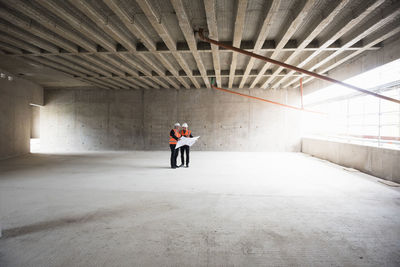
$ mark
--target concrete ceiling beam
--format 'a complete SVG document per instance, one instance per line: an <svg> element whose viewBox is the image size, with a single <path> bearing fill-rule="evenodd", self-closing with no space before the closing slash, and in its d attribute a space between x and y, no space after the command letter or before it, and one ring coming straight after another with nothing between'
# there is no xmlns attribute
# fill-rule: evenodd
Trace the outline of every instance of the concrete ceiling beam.
<svg viewBox="0 0 400 267"><path fill-rule="evenodd" d="M74 69L78 69L79 71L89 75L96 76L100 75L99 74L95 72L91 71L86 70L88 69L83 68L77 64L75 64L67 61L67 60L60 58L56 57L52 57L53 61L55 61L61 64L66 65L71 68ZM11 51L15 53L16 53L21 50L18 49L15 49ZM91 64L84 63L84 65L89 65ZM80 63L84 62L82 59ZM61 55L60 53L59 55ZM76 59L75 62L76 63ZM54 68L54 65L53 66Z"/></svg>
<svg viewBox="0 0 400 267"><path fill-rule="evenodd" d="M292 54L283 61L288 64L293 64L294 61L304 50L326 27L332 22L339 13L345 9L347 5L352 0L343 0L324 18L317 25L304 39L300 41L300 44ZM261 87L265 89L278 75L284 68L279 66L270 77L263 83Z"/></svg>
<svg viewBox="0 0 400 267"><path fill-rule="evenodd" d="M7 52L23 55L23 51L20 49L14 46L7 43L0 42L0 49L5 50Z"/></svg>
<svg viewBox="0 0 400 267"><path fill-rule="evenodd" d="M307 69L313 71L319 68L336 57L341 54L345 51L344 47L349 47L355 43L359 42L361 40L376 31L390 22L400 15L400 1L397 7L391 7L387 9L381 14L379 14L377 20L371 20L357 29L358 34L353 38L351 38L344 43L343 48L338 50L326 57L322 60Z"/></svg>
<svg viewBox="0 0 400 267"><path fill-rule="evenodd" d="M87 65L87 63L82 63L85 61L78 58L75 58L72 62L68 59L70 58L66 59L61 57L54 57L50 58L51 61L62 64L63 66L67 66L67 67L79 72L82 73L92 76L96 78L102 78L99 76L104 74L99 73L98 68L97 69L93 71L86 69L87 67L86 68L81 66L80 64ZM113 81L114 85L118 85L119 84L114 82ZM136 77L139 78L138 74ZM77 63L77 61L79 62L80 60L80 63Z"/></svg>
<svg viewBox="0 0 400 267"><path fill-rule="evenodd" d="M135 78L140 78L140 77L137 71L131 70L133 69L125 65L123 61L119 61L113 58L109 55L99 55L99 57L103 59L105 61L112 64L119 69L120 69L131 75ZM154 88L159 88L157 85L152 82L147 80L148 79L142 79L143 82Z"/></svg>
<svg viewBox="0 0 400 267"><path fill-rule="evenodd" d="M127 76L125 72L118 68L121 64L121 63L113 59L109 60L111 58L107 57L102 57L102 55L93 56L91 55L82 55L81 57L89 62L91 62L97 66L100 66L105 70L111 73L112 78L113 77L118 76L116 77L126 78ZM135 78L139 78L139 74L138 76L137 73L133 75ZM130 71L132 76L132 70L130 70Z"/></svg>
<svg viewBox="0 0 400 267"><path fill-rule="evenodd" d="M96 43L100 45L109 51L117 52L117 44L114 42L106 39L102 37L96 28L91 26L84 22L82 18L81 18L76 14L72 14L61 5L60 1L48 0L37 0L38 3L65 21L71 26L75 29L79 31L86 36Z"/></svg>
<svg viewBox="0 0 400 267"><path fill-rule="evenodd" d="M53 57L51 58L46 58L49 60L54 62L59 63L72 69L78 72L83 73L87 75L95 77L99 77L101 75L93 71L88 70L74 62L72 62L68 60L61 57Z"/></svg>
<svg viewBox="0 0 400 267"><path fill-rule="evenodd" d="M127 76L124 72L120 72L117 75L114 68L107 65L100 65L103 67L101 68L97 66L101 64L99 61L93 61L93 59L88 58L89 56L87 54L85 60L93 62L93 64L89 63L77 56L67 55L61 54L57 56L59 56L76 63L102 75L108 77L117 77L126 78ZM173 73L165 72L163 74L158 76L153 73L138 75L143 78L147 78L152 77L156 78L161 77L165 78L168 77L174 77ZM243 77L245 70L236 69L234 76L237 77ZM231 70L221 70L221 77L229 77ZM258 70L254 69L247 75L250 77L254 77L258 75ZM202 74L197 70L192 71L192 76L201 78ZM264 73L263 77L270 77L273 72L271 68ZM207 76L215 76L215 70L213 69L211 70L206 70ZM287 74L287 70L283 70L276 75L281 78ZM177 74L181 77L188 77L186 73L182 70ZM21 54L21 56L29 58L34 58L39 56L33 55ZM106 66L108 66L109 70L105 70ZM294 74L295 76L299 76L301 74ZM368 50L367 46L364 50ZM108 60L108 58L104 58L104 60ZM43 57L46 58L53 58L51 57Z"/></svg>
<svg viewBox="0 0 400 267"><path fill-rule="evenodd" d="M112 73L102 69L97 66L98 65L91 64L82 59L78 57L74 57L62 55L59 55L71 61L73 61L85 67L86 68L90 69L106 77L121 78L121 79L116 79L114 80L121 81L126 81L122 78L127 78L126 75L120 76L114 76L116 75ZM141 79L147 77L140 77ZM153 77L156 78L158 77ZM144 85L139 85L142 86Z"/></svg>
<svg viewBox="0 0 400 267"><path fill-rule="evenodd" d="M278 12L279 7L282 1L283 0L273 0L272 3L264 20L256 41L253 52L254 53L258 54L265 41L267 36L270 31L270 26L273 19L274 19ZM243 88L247 80L248 76L254 65L256 59L254 58L250 58L248 63L245 69L245 73L239 85L239 88Z"/></svg>
<svg viewBox="0 0 400 267"><path fill-rule="evenodd" d="M156 49L156 45L155 43L150 37L144 28L137 23L136 22L132 16L124 9L123 9L118 1L112 0L103 0L103 1L119 18L130 32L143 42L145 47L150 51L155 51Z"/></svg>
<svg viewBox="0 0 400 267"><path fill-rule="evenodd" d="M182 32L185 38L191 52L196 62L198 68L201 74L201 76L207 88L211 88L209 80L207 76L207 72L200 55L197 49L197 44L191 24L188 16L183 4L182 0L170 0L173 6Z"/></svg>
<svg viewBox="0 0 400 267"><path fill-rule="evenodd" d="M124 87L120 87L100 81L92 77L89 77L85 74L78 72L59 63L56 63L52 61L47 59L47 58L36 57L34 58L26 58L27 61L30 61L37 64L39 63L43 66L62 72L72 76L71 78L85 79L85 81L90 81L95 82L95 86L97 84L104 84L101 86L108 86L108 88L117 89L125 89Z"/></svg>
<svg viewBox="0 0 400 267"><path fill-rule="evenodd" d="M112 51L101 50L96 52L82 51L73 52L63 51L62 54L69 55L85 55L108 54L132 54L132 52L124 50ZM170 50L160 49L154 51L142 50L138 50L133 54L142 61L145 61L143 56L152 55L156 56L157 61L159 55L173 54ZM329 47L323 49L323 51L336 51L342 48L342 45L339 45L340 40L337 40L334 44ZM30 53L31 55L44 56L50 56L59 55L61 51L47 52L42 52L36 53ZM357 43L352 46L347 48L343 48L346 51L353 51L364 48L362 44ZM307 47L303 49L303 53L305 51L313 52L319 49L319 45L312 44L312 47ZM41 45L36 44L34 40L29 37L22 38L28 42L26 43L31 43L43 49L49 51ZM209 49L204 47L198 48L199 54L206 53L212 53L210 45ZM289 52L293 52L297 50L299 46L286 47L283 48L282 51ZM259 50L260 53L265 52L274 52L275 48L263 48ZM189 48L185 50L187 48L184 48L177 51L182 54L187 53L192 53ZM220 54L225 53L234 53L231 51L220 48L219 51ZM245 46L242 45L242 49L250 52L254 52L254 49L249 49L247 45ZM382 47L379 44L375 46L368 49L369 50L378 50ZM297 40L290 40L289 42L297 43ZM222 42L230 45L234 42ZM263 47L268 47L272 46L268 44ZM153 65L156 64L152 61L151 61ZM0 23L0 31L1 29L1 21ZM244 41L247 43L249 41ZM53 46L56 48L58 46ZM152 64L147 64L150 66Z"/></svg>
<svg viewBox="0 0 400 267"><path fill-rule="evenodd" d="M30 52L35 53L41 53L41 49L37 47L14 37L7 34L1 34L0 32L0 41L17 47Z"/></svg>
<svg viewBox="0 0 400 267"><path fill-rule="evenodd" d="M59 24L48 16L39 12L36 8L27 2L19 0L12 0L12 8L14 8L28 17L34 20L38 23L51 31L60 35L67 39L71 42L76 44L85 49L93 52L97 51L97 47L95 43L90 42L64 26Z"/></svg>
<svg viewBox="0 0 400 267"><path fill-rule="evenodd" d="M234 76L237 77L243 77L244 75L244 70L236 69L235 72ZM230 70L226 69L228 70L221 70L221 77L229 77L230 75ZM258 71L255 69L254 69L247 75L250 77L254 77L258 75ZM268 77L272 75L272 70L268 70L264 73L263 77ZM208 76L214 76L215 74L214 70L208 70L207 72ZM193 76L200 77L201 74L199 72L195 73L194 71ZM282 76L286 75L287 71L283 71L278 75Z"/></svg>
<svg viewBox="0 0 400 267"><path fill-rule="evenodd" d="M144 55L138 54L138 57L140 57L142 61L146 62L148 65L152 66L152 70L160 76L162 77L171 85L176 89L180 89L180 85L171 78L165 75L165 73L161 67L156 64L146 56ZM167 67L167 69L171 67L171 66L168 65L166 60L165 59L162 55L155 55L156 58L162 65ZM174 68L171 68L171 70L174 70ZM183 79L179 77L179 79L181 79L182 80ZM174 76L175 78L177 77L175 76Z"/></svg>
<svg viewBox="0 0 400 267"><path fill-rule="evenodd" d="M331 63L325 64L328 66L323 69L319 71L318 72L318 73L325 74L329 71L350 60L359 55L365 51L367 47L371 47L400 33L400 27L398 27L398 23L397 22L397 26L392 27L389 31L384 34L372 39L372 40L368 41L368 44L366 44L365 49L361 49L354 52L348 55L346 55L340 58L335 58L335 60L330 64ZM303 81L303 85L309 82L315 78L313 77L309 77Z"/></svg>
<svg viewBox="0 0 400 267"><path fill-rule="evenodd" d="M38 20L42 23L46 25L43 26L48 26L48 28L53 29L57 26L57 30L60 31L60 29L66 30L63 28L61 28L53 22L46 18L36 10L20 1L16 2L19 6L19 7L24 9L25 15L33 17L33 18ZM13 19L13 21L18 21L20 25L25 25L25 27L31 27L30 22L26 21L24 23L23 19L20 19L11 15ZM64 42L62 42L62 44L60 39L59 45L66 49L74 51L73 47L68 47L68 45ZM155 81L165 87L165 83L164 83L157 78L154 78ZM89 47L85 46L86 45L78 42L83 47L89 49ZM97 52L97 49L91 49L87 51L96 52ZM69 16L64 14L63 19L67 19L65 18ZM16 53L19 51L17 50L13 50L11 51ZM145 81L147 84L152 85L152 83ZM91 10L93 14L97 14L92 10ZM48 37L47 35L43 34L42 36ZM140 66L142 71L144 71L144 69ZM39 27L37 30L40 31ZM39 52L41 51L37 51L35 52ZM10 51L10 49L7 50ZM104 41L103 44L104 46Z"/></svg>
<svg viewBox="0 0 400 267"><path fill-rule="evenodd" d="M60 49L55 45L40 38L39 38L32 34L28 32L22 30L10 24L0 21L0 30L8 34L8 35L13 36L20 39L27 43L29 43L49 52L56 54L60 53ZM43 52L41 50L41 52L39 54Z"/></svg>
<svg viewBox="0 0 400 267"><path fill-rule="evenodd" d="M82 67L77 64L68 61L62 58L58 58L54 57L49 60L55 63L59 63L62 66L67 67L74 71L76 75L80 76L83 74L87 75L86 79L87 78L93 78L97 80L99 79L101 80L105 77L100 77L98 73L91 71L89 71ZM119 83L111 80L103 81L103 83L107 84L108 83L121 88L125 89L130 85L123 82Z"/></svg>
<svg viewBox="0 0 400 267"><path fill-rule="evenodd" d="M108 81L108 82L112 82L115 84L121 84L121 83L129 87L130 88L136 89L143 88L143 83L141 83L135 79L129 80L131 81L126 80L126 78L118 77L101 77L98 79Z"/></svg>
<svg viewBox="0 0 400 267"><path fill-rule="evenodd" d="M114 86L112 82L108 81L108 83L105 82L100 80L88 77L87 78L83 78L84 82L86 80L93 84L97 86L101 86L103 88L108 88L110 87L116 90L122 89L126 89L127 88L122 88L119 86Z"/></svg>
<svg viewBox="0 0 400 267"><path fill-rule="evenodd" d="M172 53L174 57L183 70L186 72L187 76L195 87L198 88L200 88L201 87L196 78L192 76L192 71L189 66L180 53L176 52ZM186 87L184 88L190 88L190 86L188 85L189 87L184 86ZM164 58L165 61L168 61L166 60L168 59ZM173 72L176 73L176 71ZM171 66L172 68L172 65Z"/></svg>
<svg viewBox="0 0 400 267"><path fill-rule="evenodd" d="M105 4L116 14L128 30L135 36L142 41L144 45L148 50L148 52L154 55L158 61L162 63L165 67L169 67L163 63L166 61L161 56L155 53L157 47L154 41L150 37L147 33L145 29L136 22L131 15L130 15L114 0L104 0ZM136 51L136 56L140 58L144 62L150 66L155 72L162 76L163 70L159 67L151 60L145 55L140 54L139 51ZM177 90L181 87L175 81L168 77L164 79ZM180 83L184 84L186 83L182 78Z"/></svg>
<svg viewBox="0 0 400 267"><path fill-rule="evenodd" d="M6 20L12 24L17 26L42 38L70 52L78 52L78 46L68 41L49 31L44 30L43 28L39 26L33 21L23 18L21 18L13 14L4 8L0 7L0 16L5 20Z"/></svg>
<svg viewBox="0 0 400 267"><path fill-rule="evenodd" d="M335 42L344 35L352 30L369 15L381 5L386 1L384 0L377 0L372 4L365 9L359 14L354 17L348 21L345 25L340 25L337 29L333 31L334 34L321 42L322 44L319 49L312 53L311 55L304 59L302 61L297 67L303 68L309 62L325 50L323 49L328 47ZM279 81L285 87L289 86L293 83L298 81L298 79L291 79L293 80L284 84L284 80L285 81L291 78L292 72L289 72L288 75L283 78Z"/></svg>
<svg viewBox="0 0 400 267"><path fill-rule="evenodd" d="M139 73L139 72L132 70L129 66L125 65L126 61L123 60L119 61L115 59L110 56L104 55L99 56L101 57L105 60L110 62L117 67L123 70L127 73L133 76L133 78L135 78L141 80L141 82L146 84L152 88L160 88L158 84L154 82L154 77L150 76L141 76Z"/></svg>
<svg viewBox="0 0 400 267"><path fill-rule="evenodd" d="M104 61L98 57L101 55L80 55L80 57L92 63L98 65L96 66L101 66L101 67L114 75L120 76L121 77L125 77L126 75L127 74L123 71L110 64L106 61Z"/></svg>
<svg viewBox="0 0 400 267"><path fill-rule="evenodd" d="M152 72L142 67L142 63L137 62L133 59L128 56L130 55L124 54L117 54L117 57L126 62L130 65L137 69L155 82L164 88L169 88L169 85L165 83L160 79L156 77L152 76Z"/></svg>
<svg viewBox="0 0 400 267"><path fill-rule="evenodd" d="M103 14L95 7L91 5L88 1L82 0L71 0L70 2L77 8L83 12L87 16L99 27L110 36L124 46L127 50L132 51L136 51L136 44L123 32L116 25L110 21L108 17Z"/></svg>
<svg viewBox="0 0 400 267"><path fill-rule="evenodd" d="M168 48L169 50L173 51L173 52L177 50L176 42L173 39L167 28L161 20L161 16L152 5L149 0L136 0L136 1L146 16L148 20L159 35L164 42Z"/></svg>
<svg viewBox="0 0 400 267"><path fill-rule="evenodd" d="M177 52L176 42L173 39L166 27L159 18L160 17L148 0L138 0L136 1L145 14L147 18L153 27L167 46L169 50L171 50L174 57L183 70L187 73L188 77L196 88L200 88L200 85L196 79L192 76L192 72L182 56L182 55ZM182 82L184 86L187 89L191 87L184 80L180 80L181 84ZM164 63L168 62L164 57ZM169 67L172 64L168 64ZM175 69L173 68L167 68L170 69ZM180 77L176 76L178 78Z"/></svg>
<svg viewBox="0 0 400 267"><path fill-rule="evenodd" d="M204 0L205 10L207 22L209 33L209 37L213 39L218 41L219 40L218 35L218 30L216 14L215 0ZM219 47L215 45L211 45L213 64L215 72L217 86L220 87L222 86L221 73L220 61L219 52Z"/></svg>
<svg viewBox="0 0 400 267"><path fill-rule="evenodd" d="M131 84L135 84L137 88L148 89L150 88L148 86L144 86L146 85L141 81L133 77L124 77L126 78L118 77L113 77L113 79L120 80L126 80L124 81Z"/></svg>
<svg viewBox="0 0 400 267"><path fill-rule="evenodd" d="M88 62L76 56L73 56L60 54L59 56L76 63L84 67L100 74L101 75L108 77L112 77L113 76L112 73L106 71L97 66L98 65L91 64Z"/></svg>
<svg viewBox="0 0 400 267"><path fill-rule="evenodd" d="M67 22L73 27L104 47L113 52L117 52L116 44L115 42L111 42L100 35L95 28L91 27L80 18L64 9L60 4L55 1L39 0L39 3ZM113 25L109 23L107 19L98 11L88 3L84 1L75 1L75 5L83 5L84 9L90 16L90 17L94 22L102 24L105 29L107 33L114 37L116 36L117 40L121 43L134 51L136 47L133 43L129 41L127 37L118 29ZM118 57L123 58L130 64L140 71L146 73L150 73L145 69L139 64L132 64L132 61L130 60L124 55L117 54ZM165 84L154 77L154 81L164 86Z"/></svg>
<svg viewBox="0 0 400 267"><path fill-rule="evenodd" d="M100 3L90 0L73 0L62 2L55 0L38 0L34 2L23 0L0 0L0 53L10 57L47 59L53 63L64 64L85 75L75 76L81 79L99 79L103 82L109 80L125 88L132 84L142 88L192 87L209 86L209 77L217 77L217 84L223 79L228 81L228 87L234 87L234 81L239 81L239 87L246 85L247 77L255 77L250 86L273 87L278 85L289 86L298 81L299 74L266 64L258 70L253 70L255 59L248 60L242 70L236 69L241 58L234 52L213 46L209 43L197 42L194 36L189 7L183 0L170 0L179 24L178 33L182 32L185 41L176 41L156 5L157 0L137 0L141 10L134 11L128 7L129 1L121 0L104 0ZM235 5L233 40L225 42L248 51L269 53L274 58L308 69L320 72L339 62L365 51L381 49L383 43L371 42L371 37L381 35L400 15L400 2L389 0L368 1L368 5L357 4L349 0L341 0L332 5L324 2L325 11L320 13L320 19L306 20L307 13L303 10L317 0L297 2L303 7L295 9L298 15L291 23L284 24L280 37L273 40L265 39L270 35L271 27L284 5L282 0L266 1L268 11L265 15L262 26L254 41L242 40L244 23L248 14L246 10L249 0L237 0ZM206 14L202 21L207 23L211 37L218 40L217 11L216 0L204 0ZM346 7L350 6L349 1L354 8L352 17L348 16L340 21L334 20L343 14ZM294 32L305 25L301 34L293 40ZM158 35L156 39L148 30L148 26L154 28ZM222 62L230 64L229 69L221 69ZM334 23L328 34L326 25ZM192 62L196 64L194 70L188 65ZM137 15L133 15L143 10L145 15ZM318 14L313 13L313 18L317 18ZM104 10L104 3L109 7ZM206 57L213 61L205 61ZM140 16L143 21L137 21Z"/></svg>
<svg viewBox="0 0 400 267"><path fill-rule="evenodd" d="M308 18L308 16L313 9L314 5L317 0L308 0L306 2L301 10L294 20L290 23L288 23L287 29L284 30L285 34L282 37L277 45L275 50L269 58L276 59L281 53L283 48L288 42L293 35L299 28ZM267 63L263 65L263 66L256 77L251 84L249 88L254 88L258 83L267 69L270 67L271 63Z"/></svg>
<svg viewBox="0 0 400 267"><path fill-rule="evenodd" d="M243 31L247 6L248 0L239 0L237 4L236 12L236 16L235 20L234 29L233 46L238 47L240 47ZM228 88L232 88L235 76L235 72L237 64L237 58L238 54L235 52L232 53L232 58L229 77Z"/></svg>
<svg viewBox="0 0 400 267"><path fill-rule="evenodd" d="M123 64L123 62L115 59L106 54L102 55L96 55L97 57L89 55L82 55L82 58L99 66L111 73L112 76L116 76L118 77L125 78L127 77L126 73L130 74L131 75L135 78L141 80L143 84L144 83L153 88L159 88L159 86L152 82L147 80L149 77L144 76L140 76L138 73L127 66Z"/></svg>

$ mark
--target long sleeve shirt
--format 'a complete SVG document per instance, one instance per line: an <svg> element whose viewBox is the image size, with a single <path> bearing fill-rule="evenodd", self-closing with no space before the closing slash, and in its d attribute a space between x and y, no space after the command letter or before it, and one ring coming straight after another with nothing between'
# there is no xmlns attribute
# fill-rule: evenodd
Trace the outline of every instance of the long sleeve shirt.
<svg viewBox="0 0 400 267"><path fill-rule="evenodd" d="M170 136L176 140L180 139L175 135L175 131L172 129L170 132Z"/></svg>

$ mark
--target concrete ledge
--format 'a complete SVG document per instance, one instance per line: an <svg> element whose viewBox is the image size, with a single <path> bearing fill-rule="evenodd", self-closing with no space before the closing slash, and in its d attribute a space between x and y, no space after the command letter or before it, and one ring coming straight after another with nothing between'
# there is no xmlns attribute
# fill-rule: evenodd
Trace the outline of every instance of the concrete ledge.
<svg viewBox="0 0 400 267"><path fill-rule="evenodd" d="M302 138L302 152L319 158L324 159L343 166L353 168L365 173L369 174L388 180L395 182L400 183L400 150L375 147L363 145L353 144L316 138L307 138Z"/></svg>

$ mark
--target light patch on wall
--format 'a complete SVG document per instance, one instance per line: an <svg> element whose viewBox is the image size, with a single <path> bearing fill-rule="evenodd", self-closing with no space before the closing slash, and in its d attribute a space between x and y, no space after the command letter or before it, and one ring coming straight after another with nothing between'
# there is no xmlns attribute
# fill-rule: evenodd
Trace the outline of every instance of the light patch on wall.
<svg viewBox="0 0 400 267"><path fill-rule="evenodd" d="M32 153L36 153L40 152L40 106L31 104L31 120L30 141L30 152Z"/></svg>

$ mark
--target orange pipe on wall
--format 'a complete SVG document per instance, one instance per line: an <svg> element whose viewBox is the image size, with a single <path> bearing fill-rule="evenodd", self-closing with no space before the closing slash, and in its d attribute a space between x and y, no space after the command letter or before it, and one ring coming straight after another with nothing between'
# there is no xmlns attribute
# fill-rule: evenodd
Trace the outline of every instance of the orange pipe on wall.
<svg viewBox="0 0 400 267"><path fill-rule="evenodd" d="M229 93L238 95L240 96L249 98L265 102L272 104L278 105L284 107L302 111L314 113L318 114L322 114L326 115L326 113L315 111L305 109L294 106L284 104L266 99L244 94L226 89L217 87L213 84L212 85L212 86L214 89Z"/></svg>

